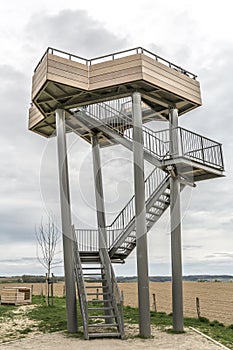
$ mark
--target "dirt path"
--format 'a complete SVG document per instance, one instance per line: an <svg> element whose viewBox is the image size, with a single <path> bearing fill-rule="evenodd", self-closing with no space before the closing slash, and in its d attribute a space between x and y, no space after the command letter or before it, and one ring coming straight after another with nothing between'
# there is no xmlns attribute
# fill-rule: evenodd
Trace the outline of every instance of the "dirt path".
<svg viewBox="0 0 233 350"><path fill-rule="evenodd" d="M221 347L215 344L191 330L187 330L187 332L183 334L170 334L161 331L153 327L152 330L153 338L148 340L136 338L128 338L127 340L109 339L98 339L89 341L81 340L77 338L68 337L63 333L55 333L43 335L36 335L32 338L28 338L5 344L0 345L0 350L67 350L110 350L108 349L117 350L153 350L157 349L162 350L221 350ZM126 334L128 335L138 333L138 331L136 327L132 325L126 327Z"/></svg>

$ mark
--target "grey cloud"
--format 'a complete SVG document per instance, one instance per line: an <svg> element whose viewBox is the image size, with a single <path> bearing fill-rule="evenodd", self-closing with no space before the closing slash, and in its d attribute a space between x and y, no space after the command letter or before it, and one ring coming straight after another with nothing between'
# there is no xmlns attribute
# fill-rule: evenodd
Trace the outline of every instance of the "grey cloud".
<svg viewBox="0 0 233 350"><path fill-rule="evenodd" d="M22 264L23 263L33 263L38 262L38 259L34 257L25 257L21 258L7 259L0 259L0 263L2 264L6 263L7 264L11 263L13 264L18 263Z"/></svg>
<svg viewBox="0 0 233 350"><path fill-rule="evenodd" d="M225 259L229 259L233 261L232 258L233 260L233 251L232 253L228 252L215 252L212 254L206 255L205 257L209 259L223 259L221 258Z"/></svg>
<svg viewBox="0 0 233 350"><path fill-rule="evenodd" d="M66 9L68 10L63 10L57 14L53 15L37 13L32 16L26 28L28 40L32 46L35 44L44 50L44 47L49 46L69 51L74 54L77 54L86 58L90 58L93 56L106 54L112 51L114 51L127 48L128 42L126 38L120 38L106 29L102 23L90 17L87 11L83 10L76 10L74 11Z"/></svg>
<svg viewBox="0 0 233 350"><path fill-rule="evenodd" d="M202 245L197 245L193 244L195 245L183 245L183 250L192 250L199 249L203 247Z"/></svg>

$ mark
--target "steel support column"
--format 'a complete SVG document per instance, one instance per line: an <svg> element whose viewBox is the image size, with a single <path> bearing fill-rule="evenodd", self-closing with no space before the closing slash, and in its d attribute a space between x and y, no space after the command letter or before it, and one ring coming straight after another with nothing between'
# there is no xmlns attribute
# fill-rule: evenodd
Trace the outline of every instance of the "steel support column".
<svg viewBox="0 0 233 350"><path fill-rule="evenodd" d="M99 235L99 249L106 248L107 246L106 222L105 217L104 196L103 191L102 176L101 165L99 147L98 135L93 133L92 138L92 145L93 165L94 177L95 191L96 205L97 219Z"/></svg>
<svg viewBox="0 0 233 350"><path fill-rule="evenodd" d="M65 272L66 301L67 322L67 326L68 332L73 333L77 333L77 323L76 300L76 293L74 272L73 249L73 235L71 217L70 201L69 184L68 167L67 156L66 137L65 118L65 111L57 108L56 113L57 146L59 175L60 195L61 216L63 239L64 270Z"/></svg>
<svg viewBox="0 0 233 350"><path fill-rule="evenodd" d="M147 235L146 220L145 195L144 170L143 138L142 127L141 96L139 92L134 92L132 97L133 99L133 152L134 166L134 177L135 199L136 229L136 234L137 262L138 284L139 321L139 328L140 336L145 337L151 337L150 318L149 284L148 269Z"/></svg>
<svg viewBox="0 0 233 350"><path fill-rule="evenodd" d="M182 259L181 236L181 219L180 196L180 184L179 180L177 176L177 169L174 169L173 174L170 180L170 199L171 233L171 245L172 267L172 292L173 314L173 327L174 331L183 331L183 294L182 271ZM179 153L178 127L178 113L177 109L171 109L169 114L170 128L170 144L171 146L170 151L171 155L174 159L174 166L175 164L175 158Z"/></svg>

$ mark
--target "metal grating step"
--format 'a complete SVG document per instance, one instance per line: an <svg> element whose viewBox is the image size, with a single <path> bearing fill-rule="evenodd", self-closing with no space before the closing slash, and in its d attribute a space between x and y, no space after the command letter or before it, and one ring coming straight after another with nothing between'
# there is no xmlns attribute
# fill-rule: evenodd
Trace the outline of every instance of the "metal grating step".
<svg viewBox="0 0 233 350"><path fill-rule="evenodd" d="M111 310L115 309L112 307L88 307L88 310L95 311L100 311Z"/></svg>
<svg viewBox="0 0 233 350"><path fill-rule="evenodd" d="M102 327L105 328L118 327L118 324L114 323L114 324L98 323L94 324L88 324L88 328L93 328L91 327L96 328Z"/></svg>
<svg viewBox="0 0 233 350"><path fill-rule="evenodd" d="M148 210L147 214L151 214L156 216L160 216L160 213L155 212L152 210Z"/></svg>
<svg viewBox="0 0 233 350"><path fill-rule="evenodd" d="M100 338L111 337L111 338L115 337L120 338L121 336L121 334L117 332L117 333L110 332L108 333L89 333L89 337L92 338Z"/></svg>
<svg viewBox="0 0 233 350"><path fill-rule="evenodd" d="M102 288L100 289L104 288L102 289L106 288L104 289L108 288L108 286L98 285L92 286L86 285L85 287L88 289L93 289L91 288L97 289Z"/></svg>
<svg viewBox="0 0 233 350"><path fill-rule="evenodd" d="M154 203L152 207L163 211L165 208L164 206L160 206L155 204Z"/></svg>
<svg viewBox="0 0 233 350"><path fill-rule="evenodd" d="M92 315L94 316L89 316L89 319L104 319L115 318L115 315Z"/></svg>
<svg viewBox="0 0 233 350"><path fill-rule="evenodd" d="M101 303L112 302L112 300L110 299L105 299L107 300L103 299L105 300L101 299L103 300L93 299L95 300L89 300L88 303Z"/></svg>
<svg viewBox="0 0 233 350"><path fill-rule="evenodd" d="M98 295L107 295L111 294L108 292L104 292L106 293L98 293ZM87 296L95 295L96 297L96 293L87 293Z"/></svg>
<svg viewBox="0 0 233 350"><path fill-rule="evenodd" d="M160 198L156 201L166 204L169 204L169 201L162 198Z"/></svg>
<svg viewBox="0 0 233 350"><path fill-rule="evenodd" d="M155 222L155 219L154 219L147 217L146 216L146 220L150 221L151 222Z"/></svg>
<svg viewBox="0 0 233 350"><path fill-rule="evenodd" d="M100 283L108 281L105 279L87 279L89 278L85 279L85 282L92 283Z"/></svg>
<svg viewBox="0 0 233 350"><path fill-rule="evenodd" d="M82 270L98 270L96 269L101 270L99 269L103 270L103 267L82 267Z"/></svg>

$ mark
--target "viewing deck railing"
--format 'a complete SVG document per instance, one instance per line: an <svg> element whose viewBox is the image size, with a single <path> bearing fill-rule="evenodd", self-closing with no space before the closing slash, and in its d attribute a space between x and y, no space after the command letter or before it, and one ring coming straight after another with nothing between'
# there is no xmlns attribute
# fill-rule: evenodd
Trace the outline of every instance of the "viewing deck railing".
<svg viewBox="0 0 233 350"><path fill-rule="evenodd" d="M198 76L165 59L160 56L153 53L152 52L141 47L138 47L109 54L97 57L91 59L87 59L80 56L68 53L64 51L49 47L48 47L41 59L37 65L34 71L35 72L43 60L45 56L49 53L74 61L79 62L88 66L90 66L94 63L98 63L106 61L112 60L130 55L137 54L144 54L149 57L165 65L170 68L175 70L195 80Z"/></svg>
<svg viewBox="0 0 233 350"><path fill-rule="evenodd" d="M219 170L224 170L223 156L222 151L222 145L219 143L196 133L190 131L186 129L179 127L178 129L180 137L181 153L182 156L201 163L204 165L210 166Z"/></svg>

